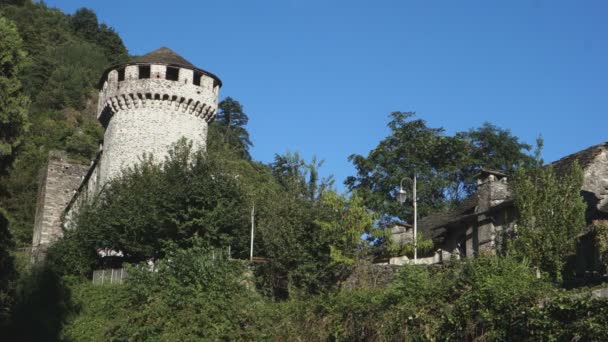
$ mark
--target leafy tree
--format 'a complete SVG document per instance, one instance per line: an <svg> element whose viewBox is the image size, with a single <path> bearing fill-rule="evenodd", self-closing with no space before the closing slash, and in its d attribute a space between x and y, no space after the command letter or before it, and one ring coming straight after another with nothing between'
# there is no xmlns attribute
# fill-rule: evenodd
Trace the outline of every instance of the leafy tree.
<svg viewBox="0 0 608 342"><path fill-rule="evenodd" d="M463 165L460 171L460 180L463 184L466 195L475 191L474 177L478 174L481 167L500 171L510 174L520 167L530 166L534 164L535 158L527 153L531 151L532 146L526 143L520 142L518 137L512 135L510 131L496 126L486 121L481 127L463 132L459 132L454 136L467 142L468 165Z"/></svg>
<svg viewBox="0 0 608 342"><path fill-rule="evenodd" d="M337 280L344 276L344 266L348 258L354 258L361 246L356 243L361 240L358 232L367 229L368 217L360 203L355 200L351 202L329 190L331 183L331 179L319 179L317 169L319 163L314 160L308 163L297 154L288 153L283 155L276 155L275 160L270 166L273 175L279 186L278 190L268 197L258 220L259 251L271 260L266 264L260 266L257 273L260 277L261 286L275 297L280 298L321 293L333 288ZM332 262L332 245L334 249L334 262ZM338 253L342 255L344 259L339 258Z"/></svg>
<svg viewBox="0 0 608 342"><path fill-rule="evenodd" d="M28 129L29 123L27 111L29 103L29 98L22 93L22 87L18 77L20 72L24 65L25 61L25 54L22 48L22 41L17 31L16 26L5 18L0 18L0 165L0 173L5 171L8 164L8 158L14 155L16 147L20 145Z"/></svg>
<svg viewBox="0 0 608 342"><path fill-rule="evenodd" d="M9 230L9 220L6 213L0 207L0 326L4 329L5 324L9 319L13 303L14 293L13 282L17 275L14 264L14 260L10 252L15 245Z"/></svg>
<svg viewBox="0 0 608 342"><path fill-rule="evenodd" d="M29 3L29 0L1 0L0 3L0 5L9 5L22 6L26 3Z"/></svg>
<svg viewBox="0 0 608 342"><path fill-rule="evenodd" d="M359 155L352 155L348 158L355 166L358 174L347 178L346 183L349 189L355 191L364 198L367 206L381 214L396 217L411 218L411 205L401 205L394 199L402 178L416 175L418 179L419 215L424 216L433 210L446 206L446 194L454 190L454 175L467 156L464 152L465 146L461 140L445 136L442 128L429 128L423 119L413 119L415 113L394 112L388 125L391 131L390 135L381 141L375 149L371 151L367 157Z"/></svg>
<svg viewBox="0 0 608 342"><path fill-rule="evenodd" d="M30 245L40 169L45 167L49 149L67 150L73 159L88 163L98 150L98 142L104 132L95 120L96 92L94 87L102 70L110 64L122 59L127 53L119 37L109 28L102 24L97 28L101 35L86 38L74 30L71 17L56 9L48 8L44 3L27 1L23 6L0 6L0 15L13 21L23 39L23 48L27 54L27 62L17 75L23 84L23 90L32 100L28 115L30 124L28 133L22 136L21 143L13 155L11 167L0 176L0 205L10 213L12 218L11 231L18 246ZM0 163L3 169L9 165L3 159ZM104 31L112 31L105 37ZM110 49L113 44L118 44Z"/></svg>
<svg viewBox="0 0 608 342"><path fill-rule="evenodd" d="M225 145L236 151L241 157L250 160L249 149L252 145L246 126L249 120L248 116L244 113L243 106L237 101L228 96L218 104L218 110L215 122L209 127L212 132L209 138L209 143L213 146L219 144Z"/></svg>
<svg viewBox="0 0 608 342"><path fill-rule="evenodd" d="M51 72L47 81L40 94L36 97L35 108L40 111L56 110L60 110L67 107L82 110L86 108L87 100L94 91L94 86L99 76L108 62L101 48L93 44L86 42L80 42L76 43L67 43L57 47L51 51L52 57L56 64L55 69Z"/></svg>
<svg viewBox="0 0 608 342"><path fill-rule="evenodd" d="M519 216L517 221L516 238L511 242L510 253L523 259L529 259L533 266L548 274L553 281L559 282L563 280L563 271L565 263L567 257L575 252L576 244L576 236L585 228L585 212L586 206L580 194L583 178L582 168L575 162L568 173L558 177L550 167L540 167L527 170L521 169L516 173L513 188L515 203Z"/></svg>
<svg viewBox="0 0 608 342"><path fill-rule="evenodd" d="M65 282L50 268L43 265L37 265L21 273L15 287L14 306L8 329L2 331L7 340L36 341L43 341L48 340L55 341L60 340L60 333L70 313L74 313L76 309L72 303L70 290Z"/></svg>
<svg viewBox="0 0 608 342"><path fill-rule="evenodd" d="M71 25L74 31L90 42L97 44L104 50L106 56L113 65L125 61L127 57L127 51L119 35L110 27L105 24L99 24L97 16L93 11L87 8L80 8L71 16Z"/></svg>
<svg viewBox="0 0 608 342"><path fill-rule="evenodd" d="M80 269L87 273L86 266L91 264L91 252L107 248L124 252L125 261L135 262L162 257L162 247L165 242L172 241L180 245L187 244L191 236L198 236L211 246L227 249L230 244L236 256L246 255L247 227L247 210L244 196L235 178L229 170L222 169L220 164L191 149L193 144L182 141L171 150L166 161L161 165L146 157L142 163L125 172L123 177L112 181L92 203L83 207L76 220L77 229L68 232L63 242L59 243L55 253L60 263L71 265L72 255L85 256L85 264Z"/></svg>
<svg viewBox="0 0 608 342"><path fill-rule="evenodd" d="M145 340L252 340L250 329L255 317L255 311L251 308L259 305L260 299L253 290L251 280L247 276L247 270L241 262L228 259L221 251L209 249L204 238L195 238L188 249L180 249L176 244L169 244L164 250L165 257L156 263L152 273L145 264L130 268L126 291L121 304L120 320L116 320L107 328L106 337L121 340L130 340L134 338Z"/></svg>
<svg viewBox="0 0 608 342"><path fill-rule="evenodd" d="M366 205L384 216L384 224L390 224L392 217L400 217L412 222L412 205L399 205L395 198L401 179L416 175L418 179L418 207L420 216L425 216L433 211L448 208L468 196L474 189L473 176L483 167L510 170L520 165L525 165L533 159L524 152L530 149L529 145L522 143L508 131L487 123L477 129L473 129L450 136L446 135L443 129L428 127L424 120L414 118L414 112L393 112L388 126L392 132L384 139L366 156L352 154L349 159L357 169L357 175L348 177L345 184L363 198Z"/></svg>
<svg viewBox="0 0 608 342"><path fill-rule="evenodd" d="M374 215L364 207L362 199L356 196L354 196L348 199L332 191L325 192L320 200L320 212L315 222L321 229L322 237L324 241L330 245L330 254L333 264L353 265L363 253L366 246L362 237L364 233L369 233L372 229L375 219Z"/></svg>
<svg viewBox="0 0 608 342"><path fill-rule="evenodd" d="M99 23L98 22L97 15L91 10L87 8L80 8L72 15L71 19L71 23L73 28L75 32L81 34L86 38L91 39L95 39L96 35L97 35Z"/></svg>

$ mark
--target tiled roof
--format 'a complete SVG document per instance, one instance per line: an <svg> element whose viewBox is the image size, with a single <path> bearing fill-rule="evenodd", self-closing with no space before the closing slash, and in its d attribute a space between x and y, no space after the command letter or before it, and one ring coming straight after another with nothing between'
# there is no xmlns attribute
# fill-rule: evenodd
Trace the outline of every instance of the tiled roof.
<svg viewBox="0 0 608 342"><path fill-rule="evenodd" d="M196 67L190 62L170 49L166 47L162 47L142 56L133 58L131 62L139 63L162 64L181 66L188 68L195 69Z"/></svg>
<svg viewBox="0 0 608 342"><path fill-rule="evenodd" d="M584 169L588 167L593 161L603 150L608 149L608 142L603 143L599 144L569 155L562 158L552 163L551 164L558 175L559 174L563 174L567 172L576 159L580 166Z"/></svg>

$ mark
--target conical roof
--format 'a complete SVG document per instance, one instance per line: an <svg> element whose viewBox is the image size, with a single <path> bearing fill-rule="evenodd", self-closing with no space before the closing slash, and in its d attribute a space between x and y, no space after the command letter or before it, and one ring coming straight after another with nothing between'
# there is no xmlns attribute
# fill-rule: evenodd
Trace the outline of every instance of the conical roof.
<svg viewBox="0 0 608 342"><path fill-rule="evenodd" d="M103 74L98 85L100 89L107 77L107 75L110 71L126 65L151 64L159 64L178 67L181 67L195 70L216 80L216 81L221 87L222 83L221 80L215 75L205 70L199 68L169 48L165 47L161 47L142 56L132 58L129 62L112 66L106 69Z"/></svg>
<svg viewBox="0 0 608 342"><path fill-rule="evenodd" d="M162 64L181 66L189 68L196 69L196 67L190 62L170 49L166 47L162 47L142 56L133 58L131 62L139 63Z"/></svg>

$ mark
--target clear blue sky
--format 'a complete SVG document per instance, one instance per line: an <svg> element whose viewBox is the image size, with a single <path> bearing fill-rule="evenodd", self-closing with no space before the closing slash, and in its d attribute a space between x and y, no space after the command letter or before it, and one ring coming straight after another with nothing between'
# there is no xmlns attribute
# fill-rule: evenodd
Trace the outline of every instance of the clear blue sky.
<svg viewBox="0 0 608 342"><path fill-rule="evenodd" d="M420 1L245 0L197 1L105 0L101 1L47 0L47 4L72 14L79 7L93 8L100 20L118 30L131 54L143 54L161 46L170 47L195 64L218 75L224 81L221 96L231 96L241 102L250 118L249 130L254 143L252 154L255 159L269 163L276 152L298 151L308 159L314 155L326 160L322 173L335 175L338 189L343 190L342 181L355 170L346 158L352 153L367 154L387 133L388 114L393 111L414 111L432 127L443 127L450 133L480 126L485 120L507 129L531 144L539 133L545 138L544 159L550 161L608 139L608 1Z"/></svg>

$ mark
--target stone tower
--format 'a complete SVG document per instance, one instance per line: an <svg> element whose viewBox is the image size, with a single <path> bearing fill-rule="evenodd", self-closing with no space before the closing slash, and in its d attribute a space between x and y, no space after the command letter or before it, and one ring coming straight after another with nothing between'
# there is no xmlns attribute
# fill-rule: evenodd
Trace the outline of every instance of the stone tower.
<svg viewBox="0 0 608 342"><path fill-rule="evenodd" d="M182 137L192 140L196 148L205 149L208 125L216 114L219 90L221 83L218 77L195 66L168 48L162 47L128 63L111 67L104 72L99 83L98 119L105 128L103 149L97 177L98 187L120 174L121 170L138 162L144 153L151 153L157 160L162 161L170 146Z"/></svg>
<svg viewBox="0 0 608 342"><path fill-rule="evenodd" d="M127 63L110 67L102 75L99 85L100 89L97 116L105 130L103 146L97 157L90 165L83 165L70 160L65 153L55 152L50 154L46 171L41 175L33 237L33 261L42 259L47 248L63 235L63 228L69 228L74 214L80 205L99 192L104 184L121 174L122 170L139 162L143 154L152 154L156 161L163 161L173 143L184 137L192 141L196 149L205 149L209 122L215 117L218 103L218 95L221 82L218 77L195 66L168 48L163 47Z"/></svg>

